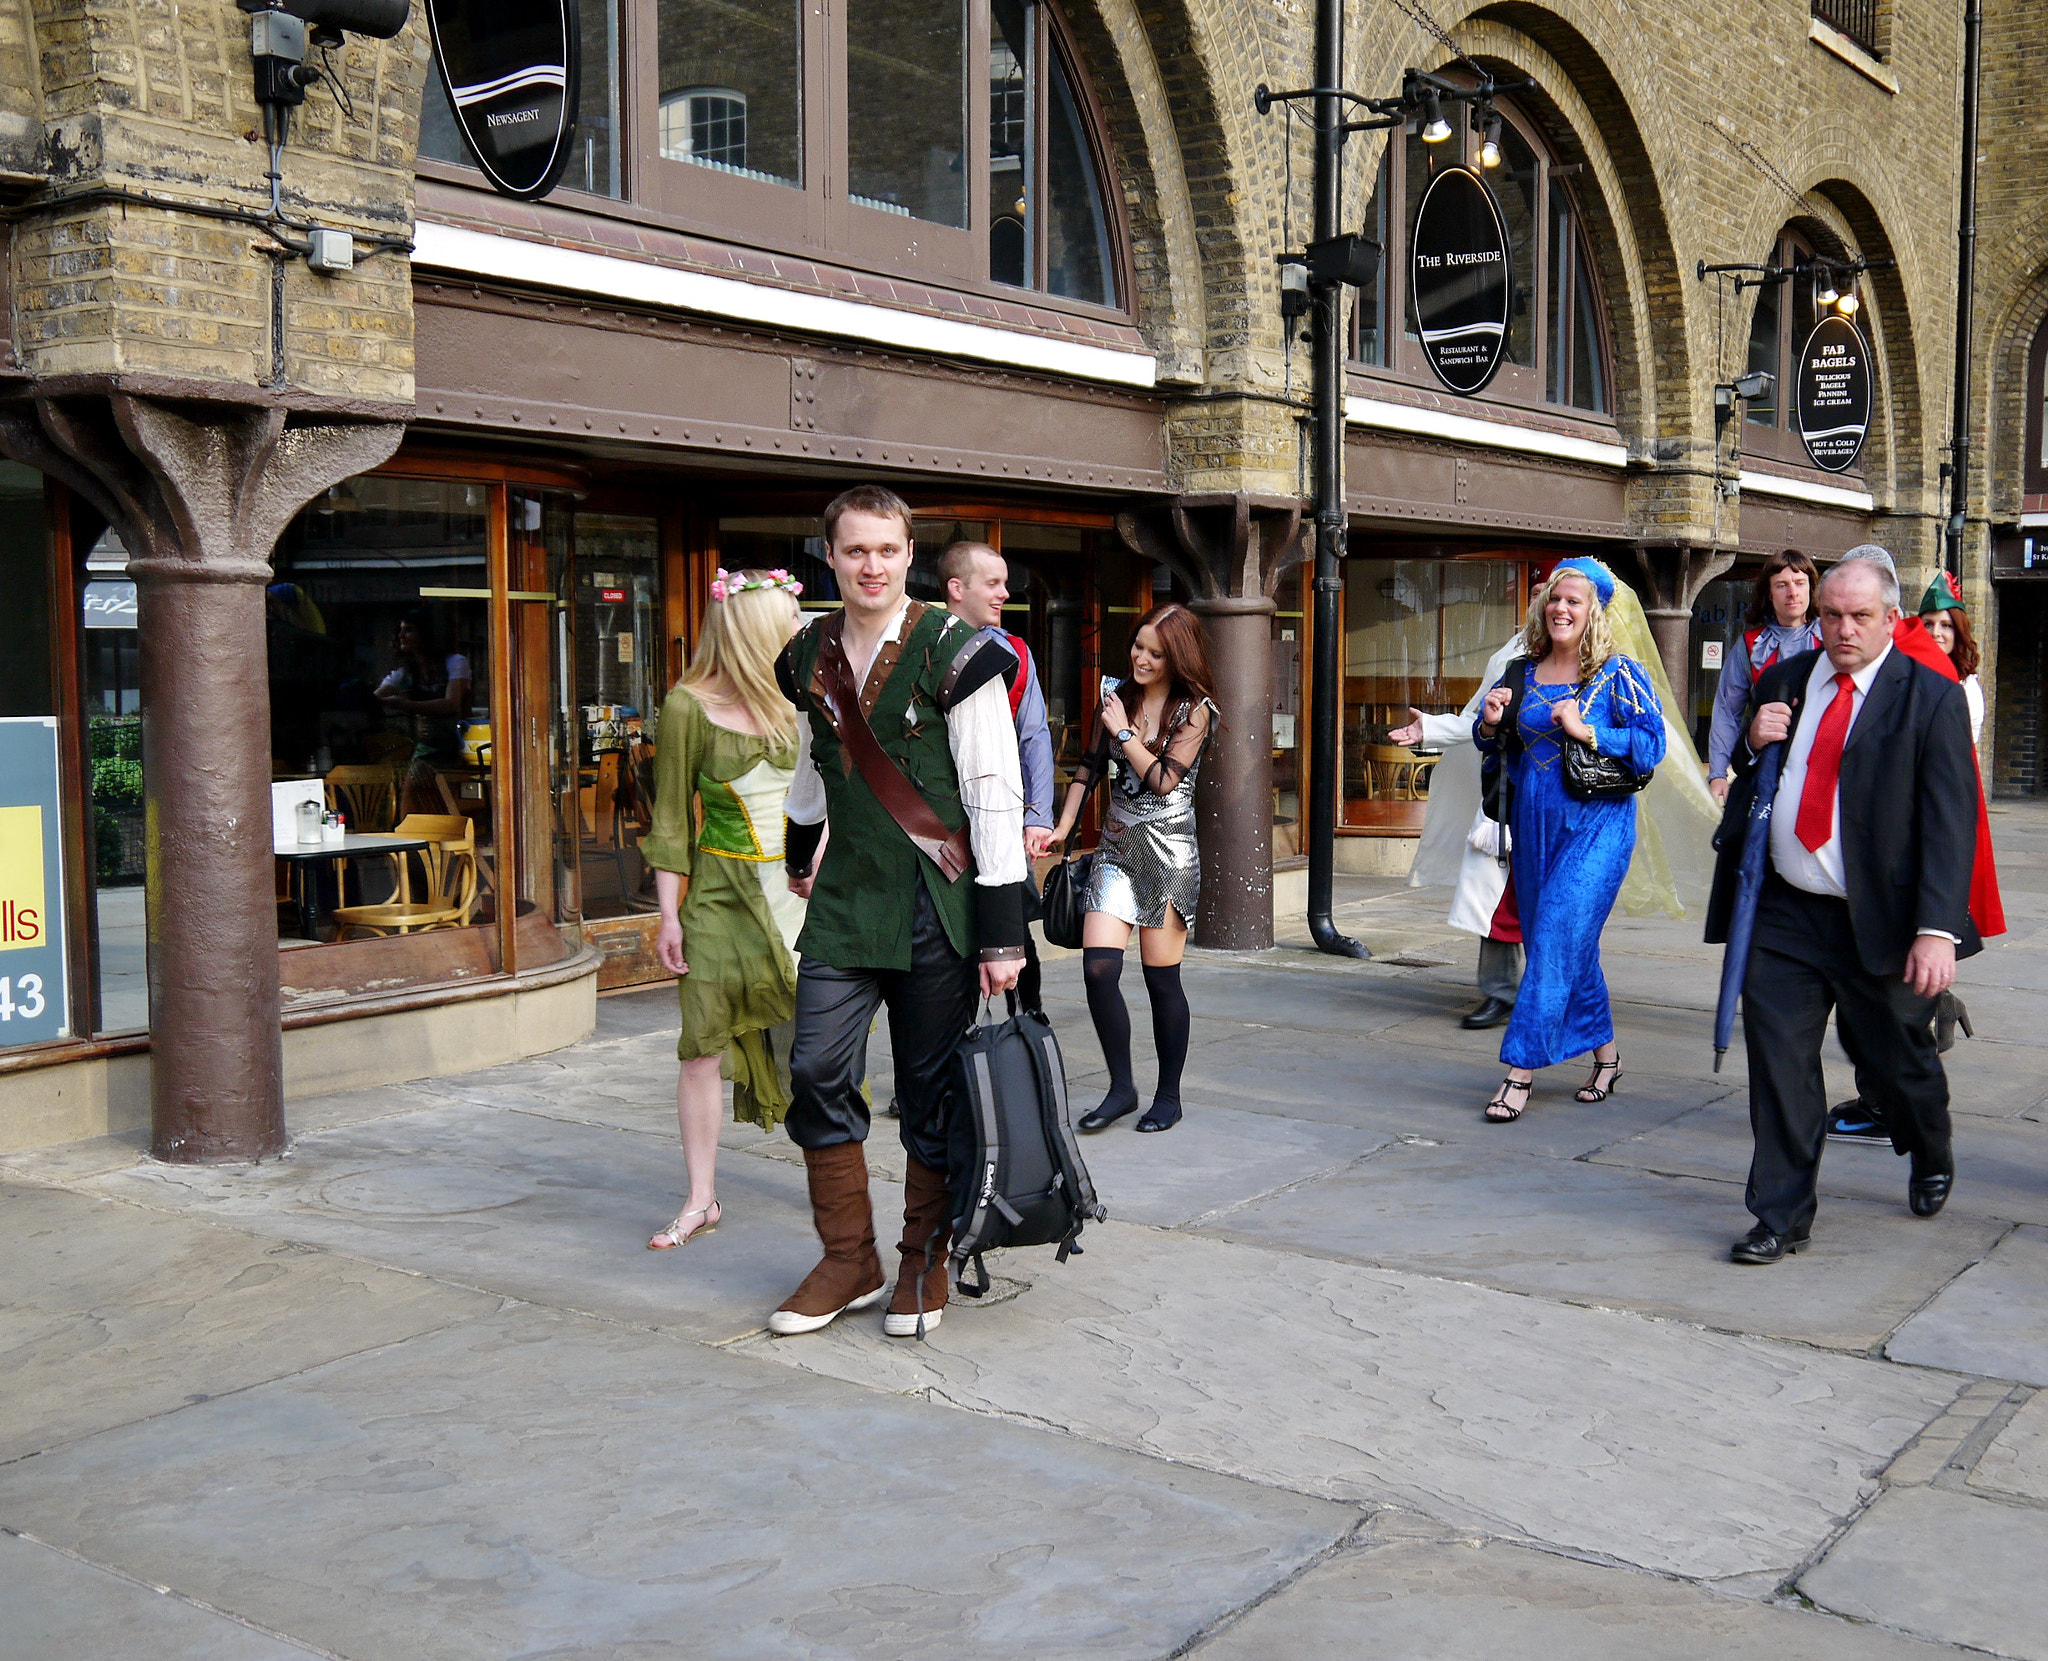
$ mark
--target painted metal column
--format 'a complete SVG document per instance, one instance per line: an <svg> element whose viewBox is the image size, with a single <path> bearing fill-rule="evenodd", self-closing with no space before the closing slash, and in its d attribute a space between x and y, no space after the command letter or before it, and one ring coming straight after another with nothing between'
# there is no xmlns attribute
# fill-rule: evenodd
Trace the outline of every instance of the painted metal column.
<svg viewBox="0 0 2048 1661"><path fill-rule="evenodd" d="M354 405L342 419L287 408L255 388L221 387L209 398L193 387L148 397L106 383L44 386L0 410L0 450L49 473L91 501L123 537L138 588L143 711L151 1012L152 1152L162 1160L189 1163L253 1161L286 1149L273 869L265 593L274 543L294 513L319 492L388 458L405 431L392 406Z"/></svg>

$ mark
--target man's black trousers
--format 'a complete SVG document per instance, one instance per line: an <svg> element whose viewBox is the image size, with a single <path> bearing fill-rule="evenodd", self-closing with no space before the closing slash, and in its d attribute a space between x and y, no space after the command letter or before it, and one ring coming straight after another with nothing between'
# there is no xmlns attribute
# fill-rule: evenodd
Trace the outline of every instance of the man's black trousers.
<svg viewBox="0 0 2048 1661"><path fill-rule="evenodd" d="M977 966L953 950L930 898L920 881L914 905L911 967L903 971L834 968L808 956L799 960L791 1063L792 1103L785 1125L793 1142L807 1150L867 1139L871 1114L861 1089L867 1074L867 1034L878 1007L887 1006L902 1143L910 1156L931 1169L950 1173L948 1142L957 1120L952 1062L961 1038L975 1018L978 995Z"/></svg>
<svg viewBox="0 0 2048 1661"><path fill-rule="evenodd" d="M1746 1206L1765 1228L1795 1238L1807 1231L1815 1212L1817 1174L1824 1143L1827 1107L1821 1052L1831 1009L1866 1103L1878 1112L1900 1154L1918 1153L1945 1170L1950 1158L1949 1091L1930 1027L1936 999L1918 997L1900 977L1869 974L1858 957L1846 902L1796 890L1773 874L1766 879L1744 986L1743 1005L1754 1149Z"/></svg>

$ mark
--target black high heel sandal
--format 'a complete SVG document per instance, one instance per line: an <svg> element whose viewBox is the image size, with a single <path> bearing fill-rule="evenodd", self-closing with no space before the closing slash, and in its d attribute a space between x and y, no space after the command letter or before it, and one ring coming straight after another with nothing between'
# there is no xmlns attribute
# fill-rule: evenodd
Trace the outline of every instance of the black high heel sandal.
<svg viewBox="0 0 2048 1661"><path fill-rule="evenodd" d="M1532 1087L1533 1080L1517 1080L1511 1076L1504 1079L1495 1097L1486 1104L1484 1114L1486 1122L1501 1124L1515 1122L1525 1113L1528 1103L1528 1093ZM1509 1090L1519 1090L1524 1093L1522 1106L1517 1107L1508 1101Z"/></svg>
<svg viewBox="0 0 2048 1661"><path fill-rule="evenodd" d="M1595 1104L1605 1101L1614 1091L1622 1075L1618 1054L1612 1061L1601 1061L1596 1058L1593 1072L1586 1084L1575 1093L1575 1101L1586 1104ZM1597 1084L1602 1071L1609 1068L1614 1069L1604 1088Z"/></svg>

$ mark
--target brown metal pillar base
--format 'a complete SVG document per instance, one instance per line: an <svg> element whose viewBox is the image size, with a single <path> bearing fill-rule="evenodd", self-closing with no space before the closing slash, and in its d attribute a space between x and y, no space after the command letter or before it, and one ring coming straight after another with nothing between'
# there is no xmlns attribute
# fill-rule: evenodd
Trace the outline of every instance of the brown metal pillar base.
<svg viewBox="0 0 2048 1661"><path fill-rule="evenodd" d="M1117 528L1132 550L1169 567L1191 590L1193 610L1204 619L1223 724L1212 740L1197 784L1197 827L1202 859L1201 900L1193 938L1200 947L1257 951L1272 946L1272 618L1277 608L1273 595L1283 573L1302 558L1300 501L1235 494L1185 494L1161 510L1120 513Z"/></svg>
<svg viewBox="0 0 2048 1661"><path fill-rule="evenodd" d="M1710 546L1667 545L1661 546L1638 545L1635 553L1648 590L1645 612L1674 695L1683 707L1672 713L1682 727L1690 727L1690 627L1692 608L1704 586L1734 564L1735 552Z"/></svg>
<svg viewBox="0 0 2048 1661"><path fill-rule="evenodd" d="M401 421L307 417L242 389L223 399L46 385L0 414L0 447L77 489L114 523L131 553L129 572L138 585L144 730L152 1054L152 1152L162 1160L198 1163L260 1160L285 1150L270 795L270 736L264 598L275 540L297 509L323 489L388 458L404 434Z"/></svg>

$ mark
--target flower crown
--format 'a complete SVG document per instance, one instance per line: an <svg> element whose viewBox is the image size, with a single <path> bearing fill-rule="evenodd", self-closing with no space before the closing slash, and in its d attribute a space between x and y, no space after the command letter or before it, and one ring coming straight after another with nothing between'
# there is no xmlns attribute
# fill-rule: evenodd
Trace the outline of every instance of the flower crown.
<svg viewBox="0 0 2048 1661"><path fill-rule="evenodd" d="M717 570L710 588L710 597L713 603L721 603L733 595L753 590L780 589L794 596L800 596L804 585L785 570L777 568L761 576L750 576L745 573L730 573L722 569Z"/></svg>

